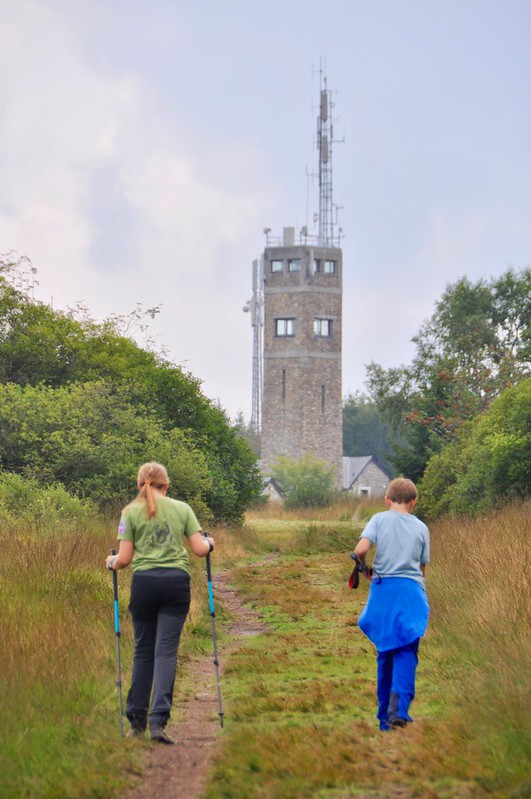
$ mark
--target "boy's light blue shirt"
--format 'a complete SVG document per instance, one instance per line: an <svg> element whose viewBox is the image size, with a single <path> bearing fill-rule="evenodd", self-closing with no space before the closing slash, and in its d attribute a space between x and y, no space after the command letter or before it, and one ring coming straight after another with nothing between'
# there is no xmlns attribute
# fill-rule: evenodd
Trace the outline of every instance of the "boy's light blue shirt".
<svg viewBox="0 0 531 799"><path fill-rule="evenodd" d="M380 577L406 577L414 580L424 587L425 581L419 565L429 563L429 531L426 525L418 518L408 513L403 513L393 510L388 510L374 515L367 524L360 537L368 539L377 549L373 566Z"/></svg>

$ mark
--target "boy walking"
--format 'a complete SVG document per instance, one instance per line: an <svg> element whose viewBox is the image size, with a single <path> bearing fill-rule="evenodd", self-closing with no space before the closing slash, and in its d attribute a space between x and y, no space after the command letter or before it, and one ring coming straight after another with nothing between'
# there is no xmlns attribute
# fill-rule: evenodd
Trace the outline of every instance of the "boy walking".
<svg viewBox="0 0 531 799"><path fill-rule="evenodd" d="M365 528L354 551L355 555L363 562L368 552L374 545L377 549L373 565L374 571L367 604L360 616L358 623L360 628L374 644L377 650L377 679L378 717L381 731L406 726L412 719L408 711L415 694L415 676L418 659L419 638L426 632L429 610L425 587L425 568L429 560L429 532L427 526L412 514L419 495L413 481L399 477L389 484L385 499L388 510L374 515Z"/></svg>

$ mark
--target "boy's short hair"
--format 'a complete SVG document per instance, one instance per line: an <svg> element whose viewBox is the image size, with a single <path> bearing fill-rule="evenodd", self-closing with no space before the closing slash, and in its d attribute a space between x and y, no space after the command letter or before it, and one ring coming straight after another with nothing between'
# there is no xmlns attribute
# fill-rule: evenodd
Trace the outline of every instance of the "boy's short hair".
<svg viewBox="0 0 531 799"><path fill-rule="evenodd" d="M391 481L386 492L386 497L391 501L400 504L406 504L417 498L418 494L416 486L410 479L400 477Z"/></svg>

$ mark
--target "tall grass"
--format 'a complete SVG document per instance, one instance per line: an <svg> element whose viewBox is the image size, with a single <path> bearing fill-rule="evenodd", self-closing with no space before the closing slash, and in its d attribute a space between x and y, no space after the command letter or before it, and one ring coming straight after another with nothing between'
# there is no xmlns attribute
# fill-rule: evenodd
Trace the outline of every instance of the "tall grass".
<svg viewBox="0 0 531 799"><path fill-rule="evenodd" d="M2 557L0 564L0 701L3 731L0 755L0 796L5 798L107 796L126 778L113 775L112 761L118 754L116 680L113 644L112 586L102 566L111 538L103 523L87 528L58 533L41 529L38 536L25 527L0 530ZM132 760L119 754L124 766L131 767Z"/></svg>
<svg viewBox="0 0 531 799"><path fill-rule="evenodd" d="M108 799L123 792L133 771L137 771L144 755L137 742L119 738L116 656L111 575L104 569L104 559L115 542L116 520L95 519L80 526L71 521L67 530L23 524L0 527L1 556L0 565L0 698L2 735L0 746L0 799L75 799L85 797ZM206 652L210 643L204 563L194 562L193 604L181 647L182 672L186 676L186 662L196 654ZM122 633L121 640L124 698L129 684L132 655L132 630L127 612L130 572L119 572L119 591ZM178 680L179 691L187 682Z"/></svg>
<svg viewBox="0 0 531 799"><path fill-rule="evenodd" d="M362 497L342 497L334 503L321 508L303 508L293 509L285 508L282 503L272 502L249 511L246 516L247 523L251 525L260 524L266 520L285 521L292 521L298 523L302 521L345 521L369 519L371 514L386 509L382 499L373 499Z"/></svg>
<svg viewBox="0 0 531 799"><path fill-rule="evenodd" d="M531 636L530 530L531 503L511 505L499 513L476 519L447 519L438 523L432 531L432 556L434 563L429 578L433 625L439 647L444 654L441 672L441 685L450 707L449 716L462 754L483 764L485 786L531 777L526 769L531 761Z"/></svg>

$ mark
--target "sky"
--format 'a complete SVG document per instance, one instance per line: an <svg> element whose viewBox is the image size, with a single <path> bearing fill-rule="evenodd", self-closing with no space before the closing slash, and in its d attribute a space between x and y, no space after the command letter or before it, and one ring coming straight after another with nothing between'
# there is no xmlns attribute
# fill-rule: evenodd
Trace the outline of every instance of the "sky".
<svg viewBox="0 0 531 799"><path fill-rule="evenodd" d="M251 414L252 328L243 307L251 295L252 261L264 250L264 227L281 236L283 226L303 227L318 208L317 186L308 175L317 171L316 121L322 67L334 99L333 190L343 232L343 395L364 390L365 366L372 360L387 368L412 361L412 339L448 285L465 276L474 281L531 265L531 0L207 0L0 0L0 252L28 257L37 271L36 298L63 310L83 303L98 320L136 308L161 307L148 332L168 357L202 380L204 394L221 404L231 416Z"/></svg>

